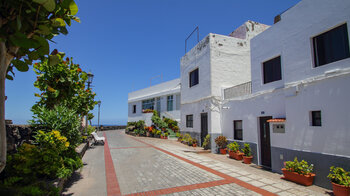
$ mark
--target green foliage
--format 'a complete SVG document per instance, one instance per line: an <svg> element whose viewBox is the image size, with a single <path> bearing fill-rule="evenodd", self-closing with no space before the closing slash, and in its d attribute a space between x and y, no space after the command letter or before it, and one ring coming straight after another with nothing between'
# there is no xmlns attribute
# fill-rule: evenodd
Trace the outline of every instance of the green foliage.
<svg viewBox="0 0 350 196"><path fill-rule="evenodd" d="M34 0L30 1L14 0L2 0L0 3L0 9L1 17L0 24L1 28L0 35L0 42L5 44L8 51L5 52L12 52L15 57L11 62L11 64L6 73L10 72L14 75L13 70L14 66L18 70L23 72L28 70L33 61L45 58L45 56L49 54L49 42L57 35L62 34L66 35L68 32L66 25L70 26L72 20L80 22L79 18L75 16L78 10L77 6L73 0ZM13 76L7 75L7 79L13 79Z"/></svg>
<svg viewBox="0 0 350 196"><path fill-rule="evenodd" d="M75 111L66 107L62 106L56 106L51 110L41 106L33 106L32 108L33 116L33 120L29 121L35 130L41 130L47 132L54 130L59 130L63 136L67 138L72 148L74 148L81 143L81 135L79 130L80 126L80 120L79 116L75 112Z"/></svg>
<svg viewBox="0 0 350 196"><path fill-rule="evenodd" d="M188 145L191 146L193 145L193 140L190 136L190 138L188 138Z"/></svg>
<svg viewBox="0 0 350 196"><path fill-rule="evenodd" d="M156 135L160 136L162 133L160 130L156 130Z"/></svg>
<svg viewBox="0 0 350 196"><path fill-rule="evenodd" d="M141 129L139 130L144 129L145 125L145 121L141 120L140 119L137 123L136 121L136 125L135 125L137 129Z"/></svg>
<svg viewBox="0 0 350 196"><path fill-rule="evenodd" d="M153 125L159 129L164 129L168 128L168 124L161 119L158 115L157 111L153 111L153 116L151 118Z"/></svg>
<svg viewBox="0 0 350 196"><path fill-rule="evenodd" d="M330 166L330 172L333 172L328 174L327 178L328 178L334 183L348 187L350 187L350 177L349 172L345 171L344 169L340 167L336 167L332 166L331 168Z"/></svg>
<svg viewBox="0 0 350 196"><path fill-rule="evenodd" d="M244 156L250 157L251 155L252 157L250 145L247 143L246 144L245 142L244 147L242 150L244 154Z"/></svg>
<svg viewBox="0 0 350 196"><path fill-rule="evenodd" d="M193 144L197 144L198 143L197 139L193 139Z"/></svg>
<svg viewBox="0 0 350 196"><path fill-rule="evenodd" d="M182 134L178 132L176 134L177 139L178 138L182 137Z"/></svg>
<svg viewBox="0 0 350 196"><path fill-rule="evenodd" d="M164 136L167 137L168 137L168 133L164 133Z"/></svg>
<svg viewBox="0 0 350 196"><path fill-rule="evenodd" d="M134 129L134 133L137 135L140 135L140 130L138 129Z"/></svg>
<svg viewBox="0 0 350 196"><path fill-rule="evenodd" d="M202 146L205 150L210 149L210 135L208 134L205 138L202 144Z"/></svg>
<svg viewBox="0 0 350 196"><path fill-rule="evenodd" d="M227 147L228 147L230 151L236 152L239 151L239 144L236 142L234 142L227 145Z"/></svg>
<svg viewBox="0 0 350 196"><path fill-rule="evenodd" d="M191 134L186 133L183 137L183 141L188 142L189 142L190 138L191 139L193 138L189 135Z"/></svg>
<svg viewBox="0 0 350 196"><path fill-rule="evenodd" d="M83 71L78 64L74 64L72 58L68 58L64 59L64 54L56 54L57 61L54 66L50 65L49 58L43 59L41 63L35 63L34 70L37 75L37 79L33 85L41 91L42 91L41 95L34 94L41 99L32 107L42 106L51 109L58 105L62 105L67 107L75 111L79 115L83 116L88 115L88 112L94 108L97 103L94 99L96 94L89 89L85 89L85 84L88 78L87 73Z"/></svg>
<svg viewBox="0 0 350 196"><path fill-rule="evenodd" d="M227 143L227 138L224 136L217 136L219 137L215 138L215 142L218 147L222 149L226 147Z"/></svg>
<svg viewBox="0 0 350 196"><path fill-rule="evenodd" d="M90 125L88 125L87 130L87 135L92 135L90 134L96 131L96 128Z"/></svg>
<svg viewBox="0 0 350 196"><path fill-rule="evenodd" d="M308 163L307 162L303 160L300 162L298 160L296 156L294 160L295 161L286 161L285 164L285 169L292 172L295 172L302 175L306 175L310 174L313 170L313 164L308 165Z"/></svg>
<svg viewBox="0 0 350 196"><path fill-rule="evenodd" d="M178 127L178 122L175 120L168 118L163 118L163 120L166 124L167 122L168 127L174 131L177 131L178 129L177 125Z"/></svg>

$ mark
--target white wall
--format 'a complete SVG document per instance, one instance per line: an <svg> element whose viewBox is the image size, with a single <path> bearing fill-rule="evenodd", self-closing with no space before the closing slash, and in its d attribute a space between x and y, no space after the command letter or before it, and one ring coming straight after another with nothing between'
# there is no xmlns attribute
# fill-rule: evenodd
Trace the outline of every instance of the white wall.
<svg viewBox="0 0 350 196"><path fill-rule="evenodd" d="M286 98L286 112L287 116L286 127L286 134L276 136L271 138L274 146L291 149L346 156L350 157L350 93L350 74L347 75L323 80L319 82L306 85L300 88L298 95ZM310 111L316 111L321 110L322 127L310 126Z"/></svg>
<svg viewBox="0 0 350 196"><path fill-rule="evenodd" d="M320 67L314 68L313 57L312 38L341 24L348 23L348 28L350 28L350 0L336 0L332 1L326 0L304 0L299 3L281 15L281 20L263 33L253 38L251 42L252 62L252 88L253 92L282 87L286 84L323 74L328 70L347 67L350 61L350 59L346 59L326 65ZM278 81L266 84L262 84L262 63L281 54L282 68L282 81Z"/></svg>

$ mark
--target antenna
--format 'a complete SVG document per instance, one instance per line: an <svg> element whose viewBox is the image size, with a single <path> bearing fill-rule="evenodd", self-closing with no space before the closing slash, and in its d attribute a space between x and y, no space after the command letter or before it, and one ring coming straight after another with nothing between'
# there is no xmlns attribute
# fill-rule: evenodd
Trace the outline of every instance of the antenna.
<svg viewBox="0 0 350 196"><path fill-rule="evenodd" d="M199 27L197 26L186 39L185 42L185 55L187 51L187 41L192 35L196 30L197 32L197 43L199 43Z"/></svg>
<svg viewBox="0 0 350 196"><path fill-rule="evenodd" d="M152 80L156 78L161 77L161 83L163 80L163 74L162 74L155 76L151 78L150 79L150 86L152 86Z"/></svg>

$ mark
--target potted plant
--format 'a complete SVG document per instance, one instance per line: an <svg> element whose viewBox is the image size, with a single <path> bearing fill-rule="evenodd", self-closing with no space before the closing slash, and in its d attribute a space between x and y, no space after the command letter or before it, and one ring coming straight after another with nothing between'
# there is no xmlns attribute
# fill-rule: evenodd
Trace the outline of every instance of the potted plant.
<svg viewBox="0 0 350 196"><path fill-rule="evenodd" d="M164 134L162 133L160 137L162 140L164 138Z"/></svg>
<svg viewBox="0 0 350 196"><path fill-rule="evenodd" d="M195 139L193 139L193 147L197 147L197 142L199 142Z"/></svg>
<svg viewBox="0 0 350 196"><path fill-rule="evenodd" d="M168 137L168 133L166 133L168 132L164 133L164 137L162 138L167 139Z"/></svg>
<svg viewBox="0 0 350 196"><path fill-rule="evenodd" d="M332 173L331 173L327 176L331 181L333 188L333 192L335 196L349 196L350 194L350 177L349 172L345 171L344 169L340 167L335 167L333 166L329 168Z"/></svg>
<svg viewBox="0 0 350 196"><path fill-rule="evenodd" d="M285 164L285 168L282 168L282 171L285 179L301 184L307 186L309 186L313 184L313 182L315 175L316 174L312 173L313 169L313 164L308 165L307 161L302 160L300 163L297 159L297 157L295 157L294 161L286 161Z"/></svg>
<svg viewBox="0 0 350 196"><path fill-rule="evenodd" d="M226 153L227 138L224 136L218 136L215 140L215 142L219 149L221 154L226 154L227 152Z"/></svg>
<svg viewBox="0 0 350 196"><path fill-rule="evenodd" d="M251 153L251 149L249 144L245 143L244 146L244 148L242 150L244 154L243 157L243 162L246 164L251 164L252 160L253 157Z"/></svg>
<svg viewBox="0 0 350 196"><path fill-rule="evenodd" d="M162 131L158 130L156 132L156 137L159 138L160 138L161 132Z"/></svg>
<svg viewBox="0 0 350 196"><path fill-rule="evenodd" d="M242 155L239 151L239 146L237 142L232 142L234 143L230 143L227 147L229 148L229 157L234 159L241 160L243 159L241 158L242 159L238 159L237 157L239 154L239 157L242 157Z"/></svg>
<svg viewBox="0 0 350 196"><path fill-rule="evenodd" d="M208 134L204 139L204 140L202 144L203 149L204 147L204 150L206 150L210 149L210 135Z"/></svg>
<svg viewBox="0 0 350 196"><path fill-rule="evenodd" d="M234 158L235 156L234 145L235 144L231 143L227 145L229 156L230 158Z"/></svg>
<svg viewBox="0 0 350 196"><path fill-rule="evenodd" d="M140 130L139 129L135 129L134 132L134 133L138 138L140 135Z"/></svg>
<svg viewBox="0 0 350 196"><path fill-rule="evenodd" d="M192 146L193 144L193 140L194 139L190 138L188 140L188 146Z"/></svg>

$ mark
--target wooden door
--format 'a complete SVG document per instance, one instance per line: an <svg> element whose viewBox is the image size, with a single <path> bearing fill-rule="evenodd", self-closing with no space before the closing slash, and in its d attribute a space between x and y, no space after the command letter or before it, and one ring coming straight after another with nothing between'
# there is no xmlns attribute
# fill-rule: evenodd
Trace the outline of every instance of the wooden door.
<svg viewBox="0 0 350 196"><path fill-rule="evenodd" d="M272 118L271 116L267 116L265 117L260 117L259 122L260 120L260 141L261 159L261 164L266 167L271 168L271 152L270 133L270 127L268 122L266 121Z"/></svg>
<svg viewBox="0 0 350 196"><path fill-rule="evenodd" d="M208 117L207 113L201 113L201 144L203 144L204 140L204 139L208 133Z"/></svg>

